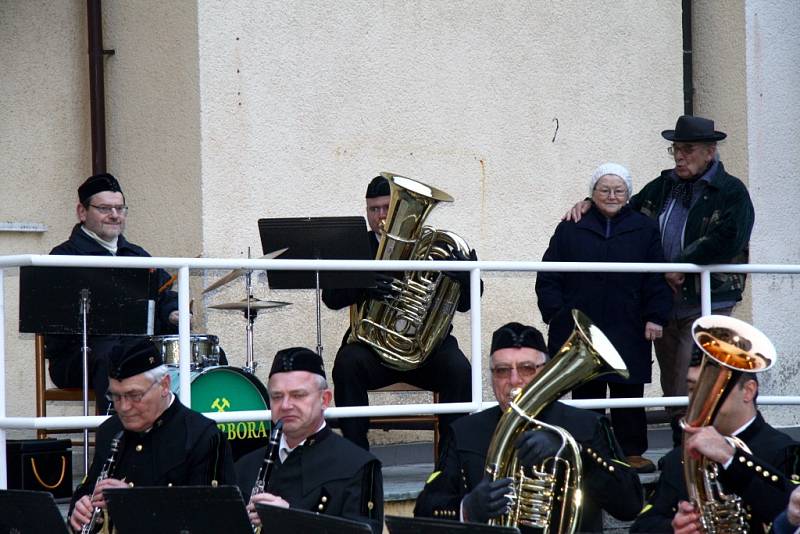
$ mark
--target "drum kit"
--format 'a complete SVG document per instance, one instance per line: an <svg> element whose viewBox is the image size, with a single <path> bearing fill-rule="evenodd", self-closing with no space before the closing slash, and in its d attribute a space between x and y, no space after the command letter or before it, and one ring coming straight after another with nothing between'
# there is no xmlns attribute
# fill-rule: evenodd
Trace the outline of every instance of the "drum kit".
<svg viewBox="0 0 800 534"><path fill-rule="evenodd" d="M259 311L281 308L291 304L286 302L258 299L252 295L251 270L235 269L204 289L203 295L229 283L244 275L247 297L238 301L209 305L210 309L243 312L246 322L246 360L243 368L228 365L217 336L205 334L190 334L191 408L200 412L215 412L261 410L270 409L266 387L254 374L256 365L253 354L253 325ZM217 425L230 442L235 459L263 445L270 435L270 421L221 422ZM174 394L179 394L179 336L175 335L153 336L154 342L161 352L164 363L168 365ZM285 248L266 255L261 259L271 259L283 253Z"/></svg>

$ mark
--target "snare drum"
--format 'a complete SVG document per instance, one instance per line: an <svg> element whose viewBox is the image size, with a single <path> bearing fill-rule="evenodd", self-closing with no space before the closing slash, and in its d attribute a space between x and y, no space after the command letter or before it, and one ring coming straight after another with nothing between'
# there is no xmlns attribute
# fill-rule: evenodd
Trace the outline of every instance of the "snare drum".
<svg viewBox="0 0 800 534"><path fill-rule="evenodd" d="M254 375L232 366L219 366L191 372L191 409L200 412L221 412L269 409L267 390L260 380ZM230 442L234 460L259 447L266 445L270 433L271 421L251 421L218 423L217 426ZM178 396L180 387L178 368L170 367L169 373L171 377L173 392Z"/></svg>
<svg viewBox="0 0 800 534"><path fill-rule="evenodd" d="M218 337L213 335L193 334L190 337L190 345L191 357L190 366L192 370L198 370L206 367L219 365L220 358ZM179 365L180 358L179 349L179 335L162 335L152 337L153 341L161 353L164 363L170 365Z"/></svg>

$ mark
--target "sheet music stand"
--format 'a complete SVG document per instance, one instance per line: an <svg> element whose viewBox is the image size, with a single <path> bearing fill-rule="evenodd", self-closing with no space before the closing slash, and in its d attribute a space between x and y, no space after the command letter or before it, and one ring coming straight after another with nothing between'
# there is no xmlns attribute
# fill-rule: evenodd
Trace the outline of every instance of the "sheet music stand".
<svg viewBox="0 0 800 534"><path fill-rule="evenodd" d="M111 519L118 534L136 534L144 532L157 532L163 534L252 534L252 530L241 494L237 486L221 486L217 487L201 486L177 486L175 487L149 487L117 488L104 490Z"/></svg>
<svg viewBox="0 0 800 534"><path fill-rule="evenodd" d="M360 216L351 217L285 218L259 219L258 223L262 246L265 252L288 247L288 251L282 255L280 259L372 259L365 219ZM321 308L321 289L346 288L360 288L374 286L374 277L358 271L267 271L268 280L271 289L316 289L317 337L317 352L322 357Z"/></svg>
<svg viewBox="0 0 800 534"><path fill-rule="evenodd" d="M19 331L25 333L68 334L82 334L83 341L83 415L88 416L88 335L152 335L157 289L157 275L148 269L113 268L56 267L23 266L20 272ZM88 473L88 428L83 431L84 445L84 474Z"/></svg>
<svg viewBox="0 0 800 534"><path fill-rule="evenodd" d="M65 522L58 508L52 495L48 492L17 490L0 490L0 534L18 533L23 534L70 534Z"/></svg>
<svg viewBox="0 0 800 534"><path fill-rule="evenodd" d="M257 503L256 508L263 525L269 525L269 532L288 533L292 532L322 534L372 534L372 529L368 523L344 518L317 513L299 509L284 508Z"/></svg>
<svg viewBox="0 0 800 534"><path fill-rule="evenodd" d="M390 534L443 534L450 533L461 534L519 534L519 529L515 527L493 526L479 523L461 522L450 520L427 518L417 518L394 516L385 516L386 525Z"/></svg>

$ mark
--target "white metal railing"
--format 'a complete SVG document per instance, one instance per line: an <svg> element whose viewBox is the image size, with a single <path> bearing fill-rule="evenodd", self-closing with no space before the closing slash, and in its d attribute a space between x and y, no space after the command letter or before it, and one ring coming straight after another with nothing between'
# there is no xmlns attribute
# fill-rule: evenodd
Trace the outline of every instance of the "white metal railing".
<svg viewBox="0 0 800 534"><path fill-rule="evenodd" d="M547 271L570 272L672 272L699 273L701 281L701 305L703 316L711 312L710 277L712 272L800 274L800 265L755 264L737 265L705 265L658 263L546 262L482 261L475 262L437 261L316 260L177 258L22 255L0 256L0 270L24 266L61 266L84 267L149 268L157 267L178 269L179 335L179 352L185 355L190 353L189 296L189 270L206 269L229 269L326 271L333 270L379 271L430 270L469 271L471 288L470 331L472 401L459 403L391 405L329 408L326 417L350 417L473 412L494 404L482 400L482 381L480 280L482 272L506 272ZM94 428L105 420L105 416L53 417L9 417L6 412L4 276L0 276L0 387L0 489L7 488L5 446L7 429L73 429ZM576 406L596 408L621 407L657 407L686 405L686 397L652 397L646 398L566 401ZM218 422L263 420L270 417L269 410L204 414ZM190 358L181 358L179 363L180 401L191 407ZM800 396L759 396L759 404L800 405Z"/></svg>

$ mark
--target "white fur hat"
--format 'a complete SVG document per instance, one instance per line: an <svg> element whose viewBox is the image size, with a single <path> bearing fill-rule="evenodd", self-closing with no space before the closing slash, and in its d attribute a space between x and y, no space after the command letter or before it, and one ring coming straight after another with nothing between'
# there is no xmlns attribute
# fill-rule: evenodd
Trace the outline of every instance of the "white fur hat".
<svg viewBox="0 0 800 534"><path fill-rule="evenodd" d="M596 168L591 177L590 182L590 195L593 193L595 185L600 178L608 174L620 177L626 184L628 191L628 197L632 196L632 179L630 173L626 167L612 162L607 162Z"/></svg>

